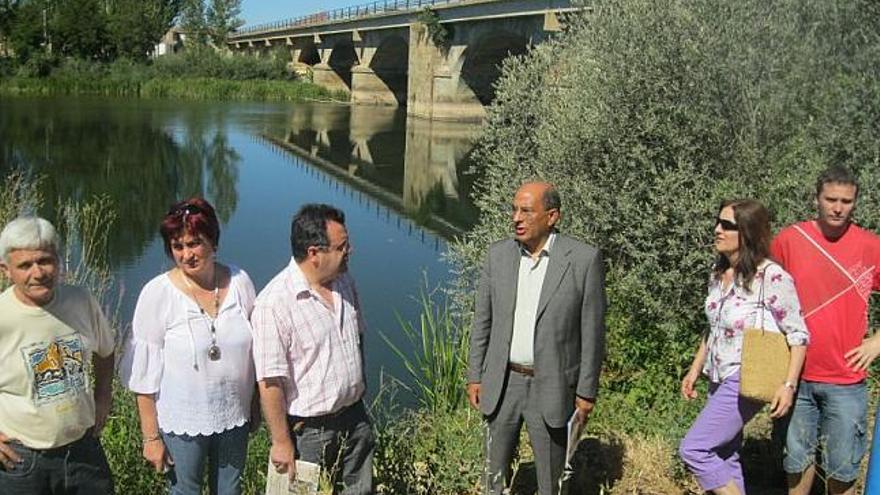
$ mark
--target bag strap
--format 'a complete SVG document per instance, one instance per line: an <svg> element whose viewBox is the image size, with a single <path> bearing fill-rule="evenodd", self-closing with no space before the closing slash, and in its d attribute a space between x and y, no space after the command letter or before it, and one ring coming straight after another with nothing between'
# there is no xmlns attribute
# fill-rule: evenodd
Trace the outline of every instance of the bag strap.
<svg viewBox="0 0 880 495"><path fill-rule="evenodd" d="M760 317L760 327L758 327L758 322L755 323L755 327L761 329L762 335L765 331L764 324L765 300L764 299L764 289L766 274L766 270L770 263L768 263L759 273L761 277L761 284L759 290ZM756 319L758 318L756 315Z"/></svg>

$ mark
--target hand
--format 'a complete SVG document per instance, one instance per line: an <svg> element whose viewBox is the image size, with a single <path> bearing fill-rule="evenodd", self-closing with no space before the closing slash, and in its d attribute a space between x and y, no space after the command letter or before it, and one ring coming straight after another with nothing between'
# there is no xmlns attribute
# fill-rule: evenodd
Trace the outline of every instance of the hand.
<svg viewBox="0 0 880 495"><path fill-rule="evenodd" d="M468 383L467 388L468 400L472 407L479 410L481 387L481 383Z"/></svg>
<svg viewBox="0 0 880 495"><path fill-rule="evenodd" d="M291 481L295 480L296 476L295 449L292 442L288 440L287 442L283 442L273 443L270 449L270 460L278 473L288 473Z"/></svg>
<svg viewBox="0 0 880 495"><path fill-rule="evenodd" d="M855 371L862 371L867 370L871 363L880 353L880 332L871 337L864 340L861 345L847 352L844 357L847 361L847 365Z"/></svg>
<svg viewBox="0 0 880 495"><path fill-rule="evenodd" d="M0 432L0 463L6 470L10 470L14 468L16 463L20 463L22 460L20 456L10 447L6 444L13 439Z"/></svg>
<svg viewBox="0 0 880 495"><path fill-rule="evenodd" d="M581 424L585 423L594 408L595 404L595 398L583 398L579 396L576 396L575 401L575 406L578 416L577 421Z"/></svg>
<svg viewBox="0 0 880 495"><path fill-rule="evenodd" d="M698 393L695 388L695 385L699 377L699 372L690 371L683 377L680 390L682 397L686 400L692 400L698 398Z"/></svg>
<svg viewBox="0 0 880 495"><path fill-rule="evenodd" d="M794 401L794 389L784 385L781 385L775 393L770 405L770 414L771 418L777 419L785 416L789 411Z"/></svg>
<svg viewBox="0 0 880 495"><path fill-rule="evenodd" d="M154 469L158 473L166 473L174 463L161 438L156 438L156 439L148 441L143 445L143 456Z"/></svg>

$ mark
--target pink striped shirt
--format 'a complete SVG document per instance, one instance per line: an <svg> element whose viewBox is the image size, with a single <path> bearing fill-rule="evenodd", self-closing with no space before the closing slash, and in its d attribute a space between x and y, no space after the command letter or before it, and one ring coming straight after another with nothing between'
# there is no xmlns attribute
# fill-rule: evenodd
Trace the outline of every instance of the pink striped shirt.
<svg viewBox="0 0 880 495"><path fill-rule="evenodd" d="M254 335L253 348L257 379L284 377L288 415L311 417L334 413L360 400L365 389L360 341L365 324L359 312L359 302L353 279L346 273L339 276L332 284L333 307L329 306L315 291L311 290L305 276L293 258L289 265L271 280L257 297L251 320Z"/></svg>

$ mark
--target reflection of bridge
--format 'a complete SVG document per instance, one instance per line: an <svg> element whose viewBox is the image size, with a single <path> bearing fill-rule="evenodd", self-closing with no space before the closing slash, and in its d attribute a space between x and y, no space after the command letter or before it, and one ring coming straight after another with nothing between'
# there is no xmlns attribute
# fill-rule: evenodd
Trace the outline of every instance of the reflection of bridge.
<svg viewBox="0 0 880 495"><path fill-rule="evenodd" d="M353 102L407 107L409 115L448 120L481 119L485 114L484 106L495 96L493 86L500 74L500 61L512 54L523 54L530 46L545 40L551 32L559 30L558 14L574 10L570 0L379 0L365 6L351 8L245 29L231 36L229 42L231 48L259 55L279 46L288 49L298 70L310 72L315 82L328 88L350 92ZM419 7L430 4L437 21L427 25ZM447 35L447 40L439 45L432 36L439 29Z"/></svg>
<svg viewBox="0 0 880 495"><path fill-rule="evenodd" d="M470 150L478 129L476 125L434 122L411 119L404 125L402 113L373 107L311 106L301 108L291 115L282 132L265 133L264 137L275 145L291 151L380 201L387 206L416 220L447 237L461 232L473 218L467 206L467 192L459 182L458 165Z"/></svg>
<svg viewBox="0 0 880 495"><path fill-rule="evenodd" d="M461 232L457 229L444 221L432 222L427 228L404 216L398 198L367 182L350 176L340 167L328 161L319 158L304 156L302 150L288 143L266 136L259 136L260 140L288 158L299 169L329 184L334 184L338 191L340 187L344 193L366 209L373 211L378 220L395 227L398 231L405 232L408 237L416 239L423 245L430 246L438 253L445 251L445 238Z"/></svg>

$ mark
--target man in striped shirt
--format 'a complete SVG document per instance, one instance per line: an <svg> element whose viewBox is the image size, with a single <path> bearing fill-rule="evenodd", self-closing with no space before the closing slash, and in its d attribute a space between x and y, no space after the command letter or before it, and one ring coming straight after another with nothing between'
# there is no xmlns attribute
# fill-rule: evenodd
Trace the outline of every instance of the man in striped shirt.
<svg viewBox="0 0 880 495"><path fill-rule="evenodd" d="M328 205L306 204L294 217L291 228L292 260L258 295L252 316L255 366L263 411L271 436L270 458L277 471L295 477L295 458L320 464L344 495L372 494L372 456L374 444L369 421L362 400L365 387L361 341L364 325L353 280L347 272L347 263L351 249L342 211Z"/></svg>

